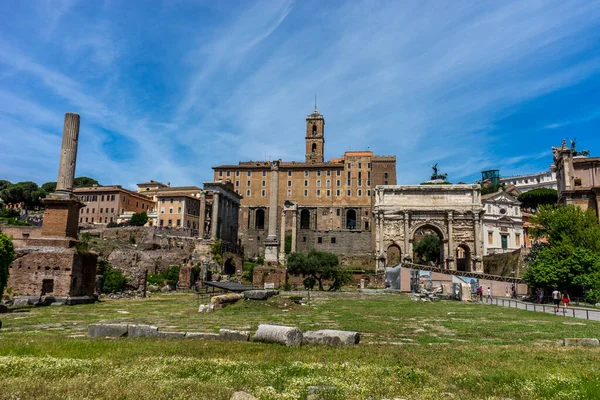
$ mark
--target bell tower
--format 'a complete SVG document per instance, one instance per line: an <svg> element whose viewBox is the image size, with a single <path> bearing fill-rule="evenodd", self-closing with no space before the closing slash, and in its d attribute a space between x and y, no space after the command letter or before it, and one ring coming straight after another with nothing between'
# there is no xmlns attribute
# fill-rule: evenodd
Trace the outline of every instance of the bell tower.
<svg viewBox="0 0 600 400"><path fill-rule="evenodd" d="M316 103L314 112L306 116L306 163L324 163L324 145L325 141L324 136L324 128L325 122L323 117L317 110Z"/></svg>

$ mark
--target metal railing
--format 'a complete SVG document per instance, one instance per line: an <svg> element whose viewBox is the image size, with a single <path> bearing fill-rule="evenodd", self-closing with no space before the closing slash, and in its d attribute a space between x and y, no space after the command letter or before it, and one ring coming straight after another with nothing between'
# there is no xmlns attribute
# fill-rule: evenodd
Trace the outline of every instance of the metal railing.
<svg viewBox="0 0 600 400"><path fill-rule="evenodd" d="M494 281L498 281L518 284L525 283L521 278L493 275L480 272L465 271L451 270L443 268L436 266L416 264L406 262L402 262L402 267L418 270L430 271L442 273L450 275L483 279Z"/></svg>
<svg viewBox="0 0 600 400"><path fill-rule="evenodd" d="M561 303L557 312L554 304L546 304L530 303L508 298L491 298L493 299L484 299L481 303L490 303L491 300L491 304L505 307L537 312L552 313L556 315L563 315L561 316L590 320L595 320L600 321L600 310L585 308L572 307L564 308Z"/></svg>

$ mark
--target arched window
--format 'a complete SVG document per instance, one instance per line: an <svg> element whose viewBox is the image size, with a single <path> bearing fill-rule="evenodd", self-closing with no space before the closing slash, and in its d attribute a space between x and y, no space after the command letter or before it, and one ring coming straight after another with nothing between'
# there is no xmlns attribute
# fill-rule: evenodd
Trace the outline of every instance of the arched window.
<svg viewBox="0 0 600 400"><path fill-rule="evenodd" d="M314 142L312 145L312 152L313 154L316 153L317 149L317 146Z"/></svg>
<svg viewBox="0 0 600 400"><path fill-rule="evenodd" d="M257 209L255 213L255 229L264 229L265 217L265 213L264 209Z"/></svg>
<svg viewBox="0 0 600 400"><path fill-rule="evenodd" d="M346 228L349 229L355 229L356 227L356 211L352 209L351 209L346 212Z"/></svg>
<svg viewBox="0 0 600 400"><path fill-rule="evenodd" d="M300 229L310 229L310 214L309 210L305 209L301 211L300 216Z"/></svg>
<svg viewBox="0 0 600 400"><path fill-rule="evenodd" d="M456 249L456 265L458 271L470 271L470 250L468 246L461 244Z"/></svg>
<svg viewBox="0 0 600 400"><path fill-rule="evenodd" d="M316 125L313 125L312 130L312 135L315 136L317 135L317 129Z"/></svg>

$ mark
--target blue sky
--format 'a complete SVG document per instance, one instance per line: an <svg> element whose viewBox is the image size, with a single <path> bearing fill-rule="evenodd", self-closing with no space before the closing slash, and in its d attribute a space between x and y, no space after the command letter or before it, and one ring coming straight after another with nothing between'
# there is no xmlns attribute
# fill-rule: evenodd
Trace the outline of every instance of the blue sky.
<svg viewBox="0 0 600 400"><path fill-rule="evenodd" d="M337 157L347 150L370 149L378 154L397 154L398 184L418 183L428 178L435 162L451 181L475 181L483 169L498 168L503 176L546 170L551 161L551 146L576 136L580 149L589 149L595 157L600 153L600 1L576 1L325 1L114 1L0 1L0 178L16 181L31 180L42 183L56 179L64 113L70 111L82 114L77 174L96 178L103 184L119 184L133 189L136 183L153 179L180 185L199 185L212 178L211 166L253 159L303 160L304 156L304 118L312 111L315 92L326 123L326 158Z"/></svg>

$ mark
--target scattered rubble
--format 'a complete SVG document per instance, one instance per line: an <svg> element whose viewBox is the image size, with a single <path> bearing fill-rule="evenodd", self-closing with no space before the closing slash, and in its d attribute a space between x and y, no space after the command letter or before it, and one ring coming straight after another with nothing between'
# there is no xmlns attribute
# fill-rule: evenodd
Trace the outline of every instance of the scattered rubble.
<svg viewBox="0 0 600 400"><path fill-rule="evenodd" d="M600 343L599 339L595 338L565 338L563 341L564 346L599 346L600 344Z"/></svg>

